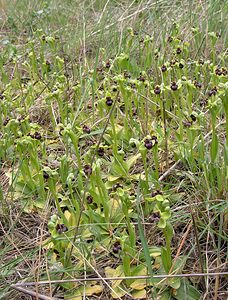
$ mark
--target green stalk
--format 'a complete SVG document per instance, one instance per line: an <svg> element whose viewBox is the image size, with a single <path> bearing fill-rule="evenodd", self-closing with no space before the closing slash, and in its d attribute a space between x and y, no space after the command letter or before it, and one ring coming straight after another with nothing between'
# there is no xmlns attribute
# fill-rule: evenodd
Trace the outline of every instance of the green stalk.
<svg viewBox="0 0 228 300"><path fill-rule="evenodd" d="M153 275L154 275L152 267L152 262L150 254L149 248L144 232L143 226L141 221L141 217L140 200L140 192L139 187L138 185L137 194L137 200L136 204L137 212L137 217L139 234L141 241L146 261L148 271L150 276L151 276L151 280L150 280L153 284ZM151 290L151 299L155 300L157 297L156 288L155 288Z"/></svg>

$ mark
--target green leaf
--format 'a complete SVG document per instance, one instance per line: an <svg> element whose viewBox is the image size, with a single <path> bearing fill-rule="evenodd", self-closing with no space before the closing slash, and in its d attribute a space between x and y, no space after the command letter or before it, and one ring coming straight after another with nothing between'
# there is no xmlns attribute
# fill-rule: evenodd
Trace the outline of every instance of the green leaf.
<svg viewBox="0 0 228 300"><path fill-rule="evenodd" d="M143 289L139 291L133 291L132 294L133 299L146 299L147 297L147 293L145 289Z"/></svg>
<svg viewBox="0 0 228 300"><path fill-rule="evenodd" d="M145 237L143 228L140 217L138 215L138 223L139 233L142 244L143 250L144 252L147 265L150 275L153 275L153 272L152 267L150 254L148 245Z"/></svg>
<svg viewBox="0 0 228 300"><path fill-rule="evenodd" d="M123 277L124 275L124 273L123 266L121 265L119 266L115 269L110 267L106 267L105 270L105 275L108 277ZM122 281L123 280L113 280L112 283L112 288L114 289L120 285Z"/></svg>
<svg viewBox="0 0 228 300"><path fill-rule="evenodd" d="M146 287L147 283L147 279L138 279L136 280L129 286L133 289L138 290L142 290Z"/></svg>
<svg viewBox="0 0 228 300"><path fill-rule="evenodd" d="M176 289L178 289L180 287L181 283L180 278L169 278L168 281L168 285L173 288Z"/></svg>
<svg viewBox="0 0 228 300"><path fill-rule="evenodd" d="M218 152L218 144L219 146L218 138L216 134L213 134L212 140L211 143L211 159L213 163L216 159Z"/></svg>
<svg viewBox="0 0 228 300"><path fill-rule="evenodd" d="M126 163L128 171L130 170L130 169L136 162L141 156L141 154L139 153L135 155L130 157L130 158L126 160Z"/></svg>
<svg viewBox="0 0 228 300"><path fill-rule="evenodd" d="M81 300L84 299L84 292L86 296L90 296L97 295L101 294L103 287L100 285L96 284L92 282L91 283L86 285L87 286L82 286L79 288L74 292L64 296L65 299L77 300ZM74 287L70 286L65 287L64 285L65 288L69 290L73 288Z"/></svg>
<svg viewBox="0 0 228 300"><path fill-rule="evenodd" d="M196 288L191 285L190 284L187 280L183 280L180 287L176 290L174 291L174 295L175 299L180 300L199 300L201 298L201 294L200 293Z"/></svg>
<svg viewBox="0 0 228 300"><path fill-rule="evenodd" d="M149 248L150 256L152 256L154 258L161 255L161 248L159 247L151 247Z"/></svg>
<svg viewBox="0 0 228 300"><path fill-rule="evenodd" d="M167 252L167 249L163 247L162 248L161 253L162 261L164 268L167 274L169 272L170 268L170 263L169 256Z"/></svg>
<svg viewBox="0 0 228 300"><path fill-rule="evenodd" d="M172 238L174 235L174 231L172 226L170 222L167 222L167 225L165 229L164 228L164 233L166 241L167 243L167 240L170 244L172 239Z"/></svg>
<svg viewBox="0 0 228 300"><path fill-rule="evenodd" d="M111 293L112 298L115 299L119 299L128 293L122 285L119 285L115 287Z"/></svg>
<svg viewBox="0 0 228 300"><path fill-rule="evenodd" d="M140 205L139 207L140 200L139 191L139 187L138 185L137 196L137 204L136 208L137 208L138 225L139 233L142 244L143 249L145 256L145 258L147 266L150 276L154 276L153 275L152 263L150 254L149 247L147 243L147 241L145 237L143 227L141 222L140 213ZM151 293L152 299L154 299L153 295ZM156 299L156 294L155 297ZM151 281L153 281L152 279Z"/></svg>
<svg viewBox="0 0 228 300"><path fill-rule="evenodd" d="M111 171L112 175L120 177L126 177L128 174L128 170L126 162L125 163L120 155L119 157L115 157L114 161L112 162Z"/></svg>
<svg viewBox="0 0 228 300"><path fill-rule="evenodd" d="M133 280L133 281L130 285L131 288L137 290L141 290L145 288L147 284L148 280L149 279L135 279L137 280ZM146 266L142 265L138 265L140 266L135 267L133 271L131 273L132 276L146 276L148 274Z"/></svg>
<svg viewBox="0 0 228 300"><path fill-rule="evenodd" d="M170 294L170 292L166 290L166 291L163 292L160 296L159 300L172 300L173 298Z"/></svg>
<svg viewBox="0 0 228 300"><path fill-rule="evenodd" d="M184 272L183 271L184 267L186 263L188 256L179 256L176 260L174 265L173 272L178 273Z"/></svg>
<svg viewBox="0 0 228 300"><path fill-rule="evenodd" d="M109 182L114 182L118 180L120 177L119 176L115 176L111 175L107 177L107 178ZM113 184L114 183L112 183L111 187Z"/></svg>

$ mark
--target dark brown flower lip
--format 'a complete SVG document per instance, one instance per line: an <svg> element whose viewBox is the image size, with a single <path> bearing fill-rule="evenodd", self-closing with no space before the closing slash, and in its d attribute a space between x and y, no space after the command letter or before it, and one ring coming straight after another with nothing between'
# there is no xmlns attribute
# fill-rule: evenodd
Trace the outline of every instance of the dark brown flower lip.
<svg viewBox="0 0 228 300"><path fill-rule="evenodd" d="M97 149L97 154L101 157L103 157L105 153L104 148L100 147Z"/></svg>
<svg viewBox="0 0 228 300"><path fill-rule="evenodd" d="M87 165L89 164L85 165L83 169L85 174L88 176L92 174L92 169L91 165Z"/></svg>
<svg viewBox="0 0 228 300"><path fill-rule="evenodd" d="M142 82L145 82L146 78L142 75L141 75L136 79Z"/></svg>
<svg viewBox="0 0 228 300"><path fill-rule="evenodd" d="M173 41L173 37L169 36L167 40L167 41L171 43Z"/></svg>
<svg viewBox="0 0 228 300"><path fill-rule="evenodd" d="M198 89L202 88L202 83L201 83L196 80L193 81L195 82L193 82L195 87L200 88Z"/></svg>
<svg viewBox="0 0 228 300"><path fill-rule="evenodd" d="M176 50L176 53L179 54L183 51L182 50L179 46Z"/></svg>
<svg viewBox="0 0 228 300"><path fill-rule="evenodd" d="M93 202L93 197L90 195L88 195L86 199L87 199L87 203L90 204L94 203Z"/></svg>
<svg viewBox="0 0 228 300"><path fill-rule="evenodd" d="M111 66L111 64L109 60L105 63L107 64L105 66L108 70Z"/></svg>
<svg viewBox="0 0 228 300"><path fill-rule="evenodd" d="M161 89L160 86L156 85L158 86L155 86L154 91L154 93L158 95L159 94L161 93Z"/></svg>
<svg viewBox="0 0 228 300"><path fill-rule="evenodd" d="M162 65L161 70L163 72L167 71L167 67L164 65Z"/></svg>
<svg viewBox="0 0 228 300"><path fill-rule="evenodd" d="M201 99L199 103L201 107L206 105L208 101L208 99Z"/></svg>
<svg viewBox="0 0 228 300"><path fill-rule="evenodd" d="M68 231L67 225L66 227L64 224L57 224L56 229L56 231L60 234L65 232Z"/></svg>
<svg viewBox="0 0 228 300"><path fill-rule="evenodd" d="M153 223L159 221L160 219L160 213L158 212L153 212L149 218L149 222Z"/></svg>
<svg viewBox="0 0 228 300"><path fill-rule="evenodd" d="M153 145L153 144L152 140L147 139L144 141L144 145L148 150L152 149Z"/></svg>
<svg viewBox="0 0 228 300"><path fill-rule="evenodd" d="M42 136L41 135L39 132L36 132L32 135L30 136L35 139L40 140Z"/></svg>
<svg viewBox="0 0 228 300"><path fill-rule="evenodd" d="M217 91L218 91L216 86L214 87L210 90L209 90L208 94L210 98L212 95L216 95Z"/></svg>
<svg viewBox="0 0 228 300"><path fill-rule="evenodd" d="M10 120L9 116L8 118L7 116L3 122L3 126L6 126Z"/></svg>
<svg viewBox="0 0 228 300"><path fill-rule="evenodd" d="M193 114L191 114L190 117L194 123L197 119L196 116Z"/></svg>
<svg viewBox="0 0 228 300"><path fill-rule="evenodd" d="M125 79L129 78L130 80L131 76L126 70L125 70L123 74Z"/></svg>
<svg viewBox="0 0 228 300"><path fill-rule="evenodd" d="M121 246L120 241L116 241L113 246L115 247L119 247L120 249Z"/></svg>
<svg viewBox="0 0 228 300"><path fill-rule="evenodd" d="M151 197L154 197L158 195L162 195L164 193L162 191L158 190L153 190L151 193Z"/></svg>
<svg viewBox="0 0 228 300"><path fill-rule="evenodd" d="M82 129L84 133L85 133L89 134L91 131L90 127L86 125L83 125Z"/></svg>
<svg viewBox="0 0 228 300"><path fill-rule="evenodd" d="M112 190L115 192L116 192L118 188L123 188L123 186L118 182L112 186Z"/></svg>
<svg viewBox="0 0 228 300"><path fill-rule="evenodd" d="M171 67L175 66L178 61L175 59L174 59L170 61L170 65Z"/></svg>
<svg viewBox="0 0 228 300"><path fill-rule="evenodd" d="M226 76L228 73L227 69L223 67L221 69L223 75Z"/></svg>
<svg viewBox="0 0 228 300"><path fill-rule="evenodd" d="M151 138L146 138L144 141L144 145L148 150L152 149L152 147L156 146L154 145L158 143L158 140L156 136L152 136Z"/></svg>
<svg viewBox="0 0 228 300"><path fill-rule="evenodd" d="M109 96L107 96L106 99L106 104L107 106L111 106L113 103L113 101L111 97Z"/></svg>
<svg viewBox="0 0 228 300"><path fill-rule="evenodd" d="M48 179L49 178L49 174L45 171L43 171L43 177L44 179Z"/></svg>
<svg viewBox="0 0 228 300"><path fill-rule="evenodd" d="M170 88L174 91L176 91L178 88L178 86L176 82L174 81L173 81L170 86Z"/></svg>
<svg viewBox="0 0 228 300"><path fill-rule="evenodd" d="M116 254L119 252L120 248L116 247L113 247L112 252Z"/></svg>
<svg viewBox="0 0 228 300"><path fill-rule="evenodd" d="M215 71L215 74L219 76L221 76L223 73L221 69L217 68Z"/></svg>
<svg viewBox="0 0 228 300"><path fill-rule="evenodd" d="M113 245L113 247L112 252L116 254L121 250L121 246L120 241L116 241Z"/></svg>

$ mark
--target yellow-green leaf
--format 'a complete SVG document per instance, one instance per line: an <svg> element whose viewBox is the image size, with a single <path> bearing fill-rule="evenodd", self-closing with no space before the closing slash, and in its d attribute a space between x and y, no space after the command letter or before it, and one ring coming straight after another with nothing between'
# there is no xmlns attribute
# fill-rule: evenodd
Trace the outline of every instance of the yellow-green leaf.
<svg viewBox="0 0 228 300"><path fill-rule="evenodd" d="M137 290L141 290L145 288L147 283L147 280L145 279L138 279L134 281L130 286L131 288Z"/></svg>
<svg viewBox="0 0 228 300"><path fill-rule="evenodd" d="M122 297L127 294L127 291L125 291L124 287L123 287L120 285L116 286L114 289L112 286L113 290L111 293L111 295L114 299L118 299Z"/></svg>
<svg viewBox="0 0 228 300"><path fill-rule="evenodd" d="M138 299L146 299L147 298L147 294L145 289L138 291L136 291L132 292L132 296L134 300L135 298L135 300Z"/></svg>
<svg viewBox="0 0 228 300"><path fill-rule="evenodd" d="M111 268L112 267L108 267L105 269L105 273L107 277L120 277L124 275L123 268L121 265L119 266L115 269ZM115 280L113 281L112 282L112 288L114 289L120 285L122 281L123 280Z"/></svg>

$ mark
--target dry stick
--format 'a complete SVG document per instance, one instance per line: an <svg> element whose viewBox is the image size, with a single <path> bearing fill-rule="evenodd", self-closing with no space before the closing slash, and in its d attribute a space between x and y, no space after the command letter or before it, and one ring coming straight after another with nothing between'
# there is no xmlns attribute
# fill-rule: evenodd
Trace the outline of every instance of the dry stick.
<svg viewBox="0 0 228 300"><path fill-rule="evenodd" d="M119 92L118 92L114 101L112 107L108 116L108 118L103 130L103 131L97 144L93 155L91 161L91 165L93 164L96 154L96 150L98 149L110 121L111 116L114 110L116 102L117 102L119 96ZM71 258L74 247L75 242L78 234L79 225L83 211L82 205L81 207L77 223L75 229L74 237L73 238L72 245L70 249L67 261L67 265L68 264ZM89 176L88 176L85 184L85 188L82 199L81 200L81 204L83 204L84 203L87 190L89 181ZM57 291L59 287L59 285L57 285L54 290L52 294L54 296ZM65 274L65 273L62 273L61 278L62 280Z"/></svg>
<svg viewBox="0 0 228 300"><path fill-rule="evenodd" d="M175 265L175 263L179 256L182 248L189 232L192 225L192 221L191 221L188 226L187 230L184 235L181 241L181 243L179 247L176 255L174 259L171 267L169 273L169 275L173 275L170 273L172 273ZM168 278L165 278L158 283L161 284ZM178 275L180 274L175 274Z"/></svg>
<svg viewBox="0 0 228 300"><path fill-rule="evenodd" d="M54 299L58 300L55 298L46 296L30 290L24 289L23 287L19 286L17 284L15 285L11 285L12 288L23 293L28 295L32 297L35 297L36 299L45 300L56 300Z"/></svg>
<svg viewBox="0 0 228 300"><path fill-rule="evenodd" d="M192 220L189 224L187 229L182 239L179 247L175 257L173 261L173 263L170 269L169 274L172 273L173 269L175 265L175 263L179 256L183 246L190 230L192 225Z"/></svg>
<svg viewBox="0 0 228 300"><path fill-rule="evenodd" d="M199 240L197 227L194 213L191 208L191 207L190 205L191 214L193 223L193 227L195 235L196 242L198 254L199 256L200 265L201 269L201 272L204 272L204 268L203 259L201 251L200 244ZM205 282L203 282L203 286L204 290L206 290L206 286Z"/></svg>
<svg viewBox="0 0 228 300"><path fill-rule="evenodd" d="M214 273L198 273L182 274L178 274L158 275L151 276L147 275L137 276L116 277L97 277L81 278L65 280L56 280L48 281L32 282L28 282L16 283L18 284L11 286L33 286L37 284L44 285L44 284L71 283L81 282L90 281L108 281L106 280L115 281L119 281L131 279L149 279L153 278L156 279L175 278L179 278L200 277L209 277L224 276L228 276L228 272L216 272Z"/></svg>

